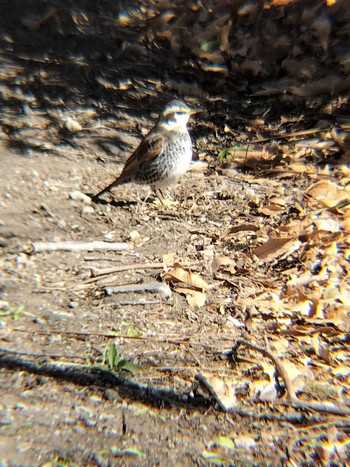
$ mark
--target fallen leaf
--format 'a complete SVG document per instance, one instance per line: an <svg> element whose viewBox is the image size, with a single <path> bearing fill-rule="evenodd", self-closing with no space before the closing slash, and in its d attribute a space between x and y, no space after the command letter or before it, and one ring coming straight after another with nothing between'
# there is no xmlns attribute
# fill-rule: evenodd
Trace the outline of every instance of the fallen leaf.
<svg viewBox="0 0 350 467"><path fill-rule="evenodd" d="M236 271L235 264L233 260L226 256L217 256L214 260L211 265L211 269L213 273L217 272L221 268L232 273L233 275Z"/></svg>
<svg viewBox="0 0 350 467"><path fill-rule="evenodd" d="M299 249L303 245L300 241L294 238L290 237L270 237L268 241L258 247L254 250L254 254L264 261L268 262L282 255L291 254Z"/></svg>
<svg viewBox="0 0 350 467"><path fill-rule="evenodd" d="M318 218L314 220L314 224L318 231L334 232L334 233L342 231L341 230L341 224L337 217L332 215L328 212L322 212Z"/></svg>
<svg viewBox="0 0 350 467"><path fill-rule="evenodd" d="M224 380L212 375L207 372L203 372L196 375L196 379L203 385L216 400L222 409L225 411L232 409L238 406L238 402L235 393L235 389L234 385L235 383L228 379Z"/></svg>
<svg viewBox="0 0 350 467"><path fill-rule="evenodd" d="M266 206L265 206L258 209L258 212L267 216L274 216L280 214L280 212L284 211L286 209L282 207L275 204L271 204Z"/></svg>
<svg viewBox="0 0 350 467"><path fill-rule="evenodd" d="M309 171L309 167L304 163L300 162L297 162L289 164L288 168L292 171L298 173L304 173Z"/></svg>
<svg viewBox="0 0 350 467"><path fill-rule="evenodd" d="M185 294L186 298L187 301L190 307L195 310L196 309L200 308L205 305L206 299L206 294L202 292L196 290L180 287L181 288L176 288L176 292Z"/></svg>
<svg viewBox="0 0 350 467"><path fill-rule="evenodd" d="M253 231L253 232L257 231L261 228L260 227L254 224L246 223L230 227L221 234L220 238L225 240L229 238L232 234L242 231Z"/></svg>
<svg viewBox="0 0 350 467"><path fill-rule="evenodd" d="M199 275L187 270L183 268L179 265L175 263L175 267L171 269L163 275L165 281L175 281L184 283L201 290L208 290L209 286Z"/></svg>
<svg viewBox="0 0 350 467"><path fill-rule="evenodd" d="M323 180L317 182L309 187L306 191L304 196L311 202L316 201L319 206L333 207L334 206L341 201L347 198L347 194L341 186L334 182L327 180Z"/></svg>

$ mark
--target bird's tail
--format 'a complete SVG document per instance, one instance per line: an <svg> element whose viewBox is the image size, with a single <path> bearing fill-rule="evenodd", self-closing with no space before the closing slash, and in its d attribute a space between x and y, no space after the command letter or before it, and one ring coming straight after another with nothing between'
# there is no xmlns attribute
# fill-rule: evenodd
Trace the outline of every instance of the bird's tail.
<svg viewBox="0 0 350 467"><path fill-rule="evenodd" d="M117 185L124 184L125 182L118 179L116 179L109 185L103 189L98 193L92 196L92 200L98 200L100 197L101 196L107 192L109 192L113 187Z"/></svg>

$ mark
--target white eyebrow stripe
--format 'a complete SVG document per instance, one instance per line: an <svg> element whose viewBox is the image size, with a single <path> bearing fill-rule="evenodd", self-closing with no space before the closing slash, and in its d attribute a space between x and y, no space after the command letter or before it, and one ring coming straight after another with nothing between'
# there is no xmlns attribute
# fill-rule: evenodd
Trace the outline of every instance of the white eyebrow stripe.
<svg viewBox="0 0 350 467"><path fill-rule="evenodd" d="M166 115L173 113L178 113L176 112L182 113L186 113L190 112L190 109L183 108L179 107L176 107L172 108L165 112L165 116Z"/></svg>

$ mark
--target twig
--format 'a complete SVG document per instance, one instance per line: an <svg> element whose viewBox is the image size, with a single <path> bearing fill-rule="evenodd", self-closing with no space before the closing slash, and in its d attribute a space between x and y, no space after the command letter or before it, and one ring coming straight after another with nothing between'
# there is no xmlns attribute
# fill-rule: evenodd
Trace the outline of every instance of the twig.
<svg viewBox="0 0 350 467"><path fill-rule="evenodd" d="M344 405L338 405L331 403L328 401L303 401L299 400L295 393L293 386L288 374L282 364L281 360L271 352L264 348L255 345L243 339L238 339L232 349L232 353L236 354L238 348L242 345L257 351L269 358L273 362L285 385L288 401L278 401L278 404L292 406L295 408L306 410L310 410L318 412L330 413L343 416L350 415L350 409Z"/></svg>
<svg viewBox="0 0 350 467"><path fill-rule="evenodd" d="M107 261L116 262L116 261L120 262L121 260L119 256L107 256L103 255L105 256L86 256L83 258L85 262L86 261Z"/></svg>
<svg viewBox="0 0 350 467"><path fill-rule="evenodd" d="M171 296L171 292L170 287L166 284L158 282L152 282L137 284L130 284L122 285L114 287L105 287L105 292L109 295L116 293L129 293L149 291L154 292L160 293L164 298L168 298Z"/></svg>
<svg viewBox="0 0 350 467"><path fill-rule="evenodd" d="M309 410L322 413L327 413L344 416L350 416L350 410L347 406L343 405L337 405L332 403L328 401L302 401L297 399L291 403L287 401L285 402L283 401L279 402L283 405L288 405L288 406L292 405L295 408L299 408L305 410Z"/></svg>
<svg viewBox="0 0 350 467"><path fill-rule="evenodd" d="M203 366L196 356L192 351L187 345L181 344L181 346L180 347L187 351L193 358L199 367L203 370L204 370Z"/></svg>
<svg viewBox="0 0 350 467"><path fill-rule="evenodd" d="M89 265L89 269L92 269L95 277L105 275L112 274L116 272L121 272L126 270L151 269L162 269L166 266L164 262L155 262L153 263L144 263L128 264L111 268L100 269L96 269L90 266ZM202 261L194 261L190 262L184 262L178 264L183 267L187 267L195 265L202 263ZM167 267L173 267L172 266Z"/></svg>
<svg viewBox="0 0 350 467"><path fill-rule="evenodd" d="M289 402L293 403L297 401L297 397L296 397L294 388L288 374L282 364L281 360L271 352L266 349L262 347L257 346L243 339L238 339L232 349L232 353L235 355L237 353L238 349L241 345L245 345L247 347L257 351L261 353L265 356L269 358L274 364L285 385Z"/></svg>
<svg viewBox="0 0 350 467"><path fill-rule="evenodd" d="M160 269L164 267L164 263L158 262L156 263L147 263L127 264L123 265L109 268L99 269L89 266L88 265L88 269L92 270L94 277L97 277L114 273L121 272L128 270L136 270L141 269L139 270L148 269Z"/></svg>
<svg viewBox="0 0 350 467"><path fill-rule="evenodd" d="M262 138L255 140L249 142L249 144L255 144L268 141L275 139L285 139L294 137L299 136L303 136L315 134L324 132L327 130L323 129L308 129L310 130L298 131L289 133L281 134L276 134L270 137Z"/></svg>
<svg viewBox="0 0 350 467"><path fill-rule="evenodd" d="M117 251L126 250L130 247L128 243L114 243L99 241L83 242L65 241L60 242L36 242L32 243L32 253L57 251L99 251L103 250L112 251Z"/></svg>
<svg viewBox="0 0 350 467"><path fill-rule="evenodd" d="M161 301L159 300L147 300L141 299L137 301L124 301L116 303L108 304L103 305L106 307L111 306L114 308L117 308L121 306L140 306L153 305L157 305L161 304Z"/></svg>

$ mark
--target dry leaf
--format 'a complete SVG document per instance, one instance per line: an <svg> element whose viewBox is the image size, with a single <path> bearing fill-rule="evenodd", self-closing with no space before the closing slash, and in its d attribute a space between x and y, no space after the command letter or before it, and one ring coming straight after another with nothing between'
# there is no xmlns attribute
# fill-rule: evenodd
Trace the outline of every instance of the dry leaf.
<svg viewBox="0 0 350 467"><path fill-rule="evenodd" d="M220 269L224 269L225 271L229 271L233 275L236 271L235 264L233 260L232 261L229 257L223 256L217 256L214 260L211 265L211 269L213 273L217 272Z"/></svg>
<svg viewBox="0 0 350 467"><path fill-rule="evenodd" d="M337 217L328 212L322 212L318 218L314 220L314 224L318 231L334 232L335 233L341 231L341 225Z"/></svg>
<svg viewBox="0 0 350 467"><path fill-rule="evenodd" d="M310 165L306 165L305 163L300 162L297 162L289 164L288 168L294 172L299 173L316 173L316 168Z"/></svg>
<svg viewBox="0 0 350 467"><path fill-rule="evenodd" d="M321 206L331 207L334 206L341 201L347 198L347 194L341 186L334 182L327 180L322 180L311 185L305 193L305 197L310 200L312 199L318 201L318 205Z"/></svg>
<svg viewBox="0 0 350 467"><path fill-rule="evenodd" d="M235 444L231 439L231 438L224 436L216 436L211 442L210 440L209 446L210 448L215 447L222 447L226 449L235 449Z"/></svg>
<svg viewBox="0 0 350 467"><path fill-rule="evenodd" d="M232 317L233 316L228 316L227 321L228 324L235 328L244 328L245 326L245 324L237 319Z"/></svg>
<svg viewBox="0 0 350 467"><path fill-rule="evenodd" d="M238 406L238 402L236 397L235 392L234 382L227 379L225 381L214 376L207 372L203 372L196 375L196 379L212 394L222 409L222 410L226 411L234 408Z"/></svg>
<svg viewBox="0 0 350 467"><path fill-rule="evenodd" d="M195 310L200 308L205 305L206 300L207 296L205 293L191 289L180 287L181 288L176 288L177 293L182 293L186 295L186 299L191 309Z"/></svg>
<svg viewBox="0 0 350 467"><path fill-rule="evenodd" d="M259 118L255 119L249 120L249 124L253 126L260 126L265 125L265 120L263 119L257 119Z"/></svg>
<svg viewBox="0 0 350 467"><path fill-rule="evenodd" d="M197 54L200 58L205 59L212 63L212 64L216 64L221 65L225 63L225 59L220 52L202 52L201 50L201 52Z"/></svg>
<svg viewBox="0 0 350 467"><path fill-rule="evenodd" d="M277 205L278 204L271 204L266 206L265 206L258 209L258 212L267 216L274 216L279 214L286 209L282 207Z"/></svg>
<svg viewBox="0 0 350 467"><path fill-rule="evenodd" d="M233 234L242 231L250 231L254 232L259 230L261 228L260 227L254 224L246 223L238 225L234 226L233 226L228 229L224 231L220 237L222 239L227 239Z"/></svg>
<svg viewBox="0 0 350 467"><path fill-rule="evenodd" d="M298 250L302 245L300 241L294 238L290 237L282 238L284 237L270 237L268 241L255 249L254 254L263 260L267 262L271 261L280 256L288 254L289 255Z"/></svg>
<svg viewBox="0 0 350 467"><path fill-rule="evenodd" d="M271 5L276 6L283 6L287 5L291 3L296 0L272 0L272 1Z"/></svg>
<svg viewBox="0 0 350 467"><path fill-rule="evenodd" d="M169 281L175 281L184 283L201 290L207 290L210 286L197 274L193 273L190 271L186 270L179 265L175 263L175 267L171 269L163 275L164 280Z"/></svg>

